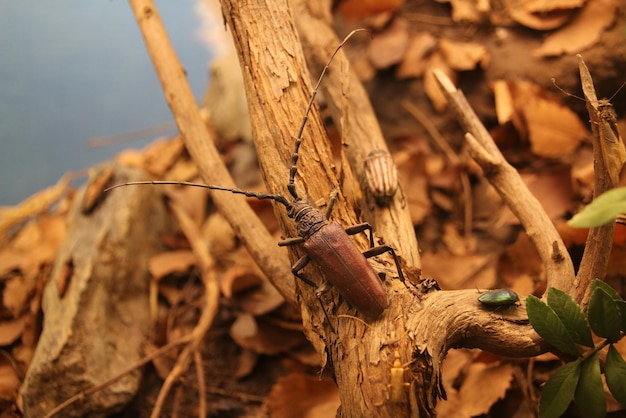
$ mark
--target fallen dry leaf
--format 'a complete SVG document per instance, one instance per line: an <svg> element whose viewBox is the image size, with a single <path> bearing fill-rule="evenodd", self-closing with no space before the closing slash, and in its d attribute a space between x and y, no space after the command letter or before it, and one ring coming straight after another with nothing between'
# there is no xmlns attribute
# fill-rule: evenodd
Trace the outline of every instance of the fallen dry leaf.
<svg viewBox="0 0 626 418"><path fill-rule="evenodd" d="M468 418L488 413L495 402L504 397L513 377L514 366L510 364L499 364L473 363L463 368L464 374L462 382L458 391L452 386L446 387L448 401L440 401L437 405L437 416Z"/></svg>
<svg viewBox="0 0 626 418"><path fill-rule="evenodd" d="M571 170L569 166L565 164L547 166L530 173L522 173L521 177L529 190L539 201L547 214L552 220L558 219L571 209L571 203L573 199L573 191L571 179ZM519 222L507 206L503 211L500 222L504 224L518 224Z"/></svg>
<svg viewBox="0 0 626 418"><path fill-rule="evenodd" d="M338 10L346 19L354 21L373 14L388 12L392 12L400 8L404 4L404 0L346 0L339 3Z"/></svg>
<svg viewBox="0 0 626 418"><path fill-rule="evenodd" d="M399 183L406 186L402 191L409 206L412 221L414 225L422 223L431 211L432 207L428 191L428 180L426 176L426 162L430 154L430 150L423 147L410 146L394 154L393 156L398 172Z"/></svg>
<svg viewBox="0 0 626 418"><path fill-rule="evenodd" d="M547 12L555 10L564 9L571 9L578 8L583 6L586 0L552 0L548 1L544 0L524 0L524 2L520 2L526 10L532 13L543 12Z"/></svg>
<svg viewBox="0 0 626 418"><path fill-rule="evenodd" d="M163 187L163 192L190 217L194 224L199 227L206 217L208 198L207 190L203 188L183 185L167 185Z"/></svg>
<svg viewBox="0 0 626 418"><path fill-rule="evenodd" d="M249 375L250 375L257 364L259 359L259 354L251 350L243 349L238 357L237 368L235 372L235 378L240 379Z"/></svg>
<svg viewBox="0 0 626 418"><path fill-rule="evenodd" d="M145 158L143 152L137 150L131 149L127 149L129 150L124 150L118 153L115 158L116 162L125 167L134 168L143 168Z"/></svg>
<svg viewBox="0 0 626 418"><path fill-rule="evenodd" d="M443 230L442 241L451 254L456 255L466 255L474 250L473 246L474 242L466 237L461 236L460 232L454 224L450 222L443 224Z"/></svg>
<svg viewBox="0 0 626 418"><path fill-rule="evenodd" d="M263 282L263 278L259 276L259 272L256 268L241 266L236 266L226 271L224 275L223 273L220 283L221 291L226 298L230 298L239 293L247 291L260 286Z"/></svg>
<svg viewBox="0 0 626 418"><path fill-rule="evenodd" d="M615 0L597 0L593 1L588 1L583 8L569 24L563 28L547 37L539 48L533 51L533 55L540 57L579 53L597 43L605 29L611 26L616 16L616 12L617 8Z"/></svg>
<svg viewBox="0 0 626 418"><path fill-rule="evenodd" d="M279 379L270 392L264 402L264 408L275 418L324 418L335 415L340 404L339 393L335 383L329 379L321 379L312 376L299 374L284 377Z"/></svg>
<svg viewBox="0 0 626 418"><path fill-rule="evenodd" d="M14 343L21 335L24 330L27 315L23 315L15 319L0 321L0 346L8 346Z"/></svg>
<svg viewBox="0 0 626 418"><path fill-rule="evenodd" d="M445 39L439 40L439 49L444 59L451 69L462 71L469 71L475 69L479 64L484 70L489 64L490 56L485 46L481 44L470 42L458 42Z"/></svg>
<svg viewBox="0 0 626 418"><path fill-rule="evenodd" d="M10 276L15 271L24 273L31 265L31 254L27 251L10 247L2 247L0 250L0 280Z"/></svg>
<svg viewBox="0 0 626 418"><path fill-rule="evenodd" d="M494 94L495 107L498 123L502 126L513 119L515 111L512 94L507 81L503 80L496 80L490 85Z"/></svg>
<svg viewBox="0 0 626 418"><path fill-rule="evenodd" d="M525 233L519 233L515 242L506 248L499 258L497 265L497 277L509 288L523 295L534 294L539 294L545 283L545 270L542 262L533 244Z"/></svg>
<svg viewBox="0 0 626 418"><path fill-rule="evenodd" d="M31 272L30 274L22 276L14 276L5 281L2 297L3 306L9 311L14 318L19 316L29 308L29 300L36 287L36 272Z"/></svg>
<svg viewBox="0 0 626 418"><path fill-rule="evenodd" d="M531 144L531 150L534 154L542 157L553 158L564 156L572 153L586 136L587 132L577 115L568 108L554 101L531 96L524 107L524 113L528 129L528 138Z"/></svg>
<svg viewBox="0 0 626 418"><path fill-rule="evenodd" d="M276 326L260 318L255 318L252 314L240 313L232 325L229 334L237 344L243 348L252 350L257 353L269 355L275 355L283 352L287 352L294 347L304 344L306 340L301 332L289 330Z"/></svg>
<svg viewBox="0 0 626 418"><path fill-rule="evenodd" d="M435 109L439 112L444 111L447 105L446 100L432 72L437 69L443 71L454 84L457 80L457 75L455 71L450 68L440 52L435 52L428 58L426 66L426 71L424 77L424 86L426 93Z"/></svg>
<svg viewBox="0 0 626 418"><path fill-rule="evenodd" d="M415 77L421 77L424 73L426 67L425 64L425 57L433 51L437 44L436 38L430 32L420 32L411 37L408 43L406 51L403 58L396 71L396 77L400 79Z"/></svg>
<svg viewBox="0 0 626 418"><path fill-rule="evenodd" d="M7 358L4 355L0 357L0 400L14 400L21 384L19 377L15 368ZM12 416L7 414L6 416Z"/></svg>
<svg viewBox="0 0 626 418"><path fill-rule="evenodd" d="M184 144L181 137L179 136L172 139L169 138L158 140L150 144L143 153L144 161L143 168L150 173L160 178L164 175L180 156L184 150Z"/></svg>
<svg viewBox="0 0 626 418"><path fill-rule="evenodd" d="M173 181L191 181L199 176L197 166L192 160L179 158L174 164L163 177Z"/></svg>
<svg viewBox="0 0 626 418"><path fill-rule="evenodd" d="M388 28L382 32L374 35L368 47L368 57L373 66L378 69L384 69L401 62L407 48L409 39L408 30L408 22L404 19L400 18L396 18Z"/></svg>
<svg viewBox="0 0 626 418"><path fill-rule="evenodd" d="M463 401L463 409L468 412L468 416L475 416L487 413L493 404L504 397L513 377L514 366L510 364L496 364L474 363L468 368L466 377L460 389L459 393Z"/></svg>
<svg viewBox="0 0 626 418"><path fill-rule="evenodd" d="M237 238L232 228L225 218L220 213L213 213L205 221L201 228L201 233L207 244L207 247L213 256L217 259L234 251L237 245Z"/></svg>
<svg viewBox="0 0 626 418"><path fill-rule="evenodd" d="M244 293L236 297L235 304L241 309L256 316L260 316L273 311L282 305L285 301L276 288L269 283L263 276L262 281L262 285L252 291Z"/></svg>
<svg viewBox="0 0 626 418"><path fill-rule="evenodd" d="M422 268L424 277L435 277L442 289L485 288L493 288L496 283L496 261L492 256L474 254L470 255L454 256L451 254L443 252L436 253L429 251L422 253Z"/></svg>
<svg viewBox="0 0 626 418"><path fill-rule="evenodd" d="M179 250L173 251L165 252L150 258L148 265L149 272L156 281L159 281L168 275L173 274L182 275L187 273L196 263L196 258L191 250Z"/></svg>
<svg viewBox="0 0 626 418"><path fill-rule="evenodd" d="M36 193L14 207L0 209L0 237L4 235L10 228L33 216L46 212L51 205L62 197L66 190L72 177L68 172L59 179L55 185Z"/></svg>
<svg viewBox="0 0 626 418"><path fill-rule="evenodd" d="M512 100L514 111L505 117L510 118L521 137L528 138L531 145L531 151L536 155L549 158L555 158L571 154L587 136L587 129L574 112L559 102L546 91L533 83L521 80L511 80L506 83L508 87L508 96L505 92L506 90L500 83L496 95L496 100Z"/></svg>
<svg viewBox="0 0 626 418"><path fill-rule="evenodd" d="M532 4L528 8L525 1L515 0L504 0L504 6L513 20L522 25L532 29L545 31L555 29L567 23L574 11L573 9L557 9L549 11L534 12L535 8ZM543 1L547 4L552 2Z"/></svg>
<svg viewBox="0 0 626 418"><path fill-rule="evenodd" d="M82 213L87 214L91 213L105 198L106 196L104 189L109 186L114 173L114 169L110 164L104 167L89 169L89 178L88 182L81 206Z"/></svg>
<svg viewBox="0 0 626 418"><path fill-rule="evenodd" d="M450 2L452 9L452 18L454 22L458 22L479 23L485 20L490 7L489 2L485 0L436 0L440 2Z"/></svg>

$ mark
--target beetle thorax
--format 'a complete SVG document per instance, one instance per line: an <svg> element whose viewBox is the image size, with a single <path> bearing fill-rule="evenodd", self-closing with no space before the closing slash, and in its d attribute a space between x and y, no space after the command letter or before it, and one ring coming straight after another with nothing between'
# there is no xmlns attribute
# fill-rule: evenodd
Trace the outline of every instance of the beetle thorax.
<svg viewBox="0 0 626 418"><path fill-rule="evenodd" d="M287 215L295 221L298 234L306 240L307 239L325 225L329 223L325 218L324 214L307 203L303 201L296 201L291 206Z"/></svg>

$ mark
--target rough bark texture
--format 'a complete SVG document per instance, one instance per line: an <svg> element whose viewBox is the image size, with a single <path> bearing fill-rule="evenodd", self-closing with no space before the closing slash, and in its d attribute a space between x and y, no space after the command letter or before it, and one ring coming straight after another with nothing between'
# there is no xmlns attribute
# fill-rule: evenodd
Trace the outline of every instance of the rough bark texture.
<svg viewBox="0 0 626 418"><path fill-rule="evenodd" d="M514 307L497 314L497 318L512 316L515 320L498 321L491 314L477 315L476 291L448 293L434 292L424 295L430 289L402 283L393 272L385 281L391 304L378 320L366 322L333 291L323 298L335 330L329 327L311 289L300 284L302 312L308 337L334 370L341 397L340 416L382 416L433 415L437 398L442 395L440 380L440 365L449 347L464 344L506 351L514 347L517 354L531 355L541 351L522 309ZM258 154L268 187L274 193L284 193L294 138L311 91L310 83L288 2L260 1L242 5L238 2L224 0L222 4L228 27L232 31L240 56ZM331 190L339 185L332 162L325 133L316 112L313 112L304 133L298 166L297 189L315 202L325 202ZM344 125L344 145L355 176L360 172L358 159L367 153L354 144L365 144L365 148L375 146L361 136L378 129L357 127L350 119L376 120L364 98L342 105L356 89L354 77L343 75L341 52L329 75L327 99L332 102L331 111L356 110ZM398 223L386 229L382 240L400 248L410 282L419 283L419 258L411 234L399 234L397 228L403 221L399 214ZM404 364L412 360L413 390L400 402L390 401L390 369L397 349ZM311 18L304 9L298 9L301 36L318 53L314 63L319 67L338 43L339 39L330 40L303 23ZM341 197L332 217L347 226L355 223L354 207L347 207ZM386 260L373 262L378 270L394 271ZM309 267L305 272L319 284L322 279L317 271ZM292 237L293 229L283 212L279 214ZM402 212L395 206L390 211ZM343 116L335 114L336 121ZM357 132L359 136L348 140ZM440 314L445 307L446 315Z"/></svg>
<svg viewBox="0 0 626 418"><path fill-rule="evenodd" d="M56 406L77 393L121 372L139 361L142 356L142 346L153 325L149 317L148 298L149 276L147 266L149 257L163 250L161 242L167 226L171 224L159 193L150 187L128 188L107 195L103 202L88 215L82 214L81 207L85 186L76 195L69 218L68 234L58 254L52 273L54 279L47 282L42 301L44 316L43 331L21 391L26 417L42 417ZM134 396L139 384L141 375L138 371L128 375L78 404L63 411L64 416L104 416L120 409ZM147 176L138 170L120 169L114 177L117 182L145 180Z"/></svg>

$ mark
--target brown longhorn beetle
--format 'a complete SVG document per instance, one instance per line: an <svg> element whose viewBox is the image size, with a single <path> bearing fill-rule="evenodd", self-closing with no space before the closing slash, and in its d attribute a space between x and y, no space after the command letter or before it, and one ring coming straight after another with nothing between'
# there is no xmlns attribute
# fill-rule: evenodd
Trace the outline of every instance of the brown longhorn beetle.
<svg viewBox="0 0 626 418"><path fill-rule="evenodd" d="M377 318L389 305L387 293L379 277L366 259L388 252L393 256L400 279L404 281L404 276L400 267L398 258L393 248L387 245L374 246L371 224L363 223L343 229L338 223L329 220L337 195L336 190L332 193L325 213L313 207L297 194L294 181L297 171L298 152L301 144L303 132L316 95L321 82L335 55L353 34L364 29L357 29L349 34L335 50L323 69L311 96L295 142L287 189L293 198L291 202L281 195L252 192L239 189L187 182L159 181L150 181L130 182L114 186L106 190L129 185L150 184L173 184L199 187L215 190L221 190L256 198L261 200L268 199L278 202L286 207L288 217L294 220L299 236L285 239L279 242L279 246L302 244L307 253L292 266L292 273L309 285L316 288L315 294L322 305L321 295L334 285L342 296L352 305L368 317ZM320 267L327 280L319 286L302 275L301 271L311 260ZM348 236L369 230L370 248L362 253Z"/></svg>

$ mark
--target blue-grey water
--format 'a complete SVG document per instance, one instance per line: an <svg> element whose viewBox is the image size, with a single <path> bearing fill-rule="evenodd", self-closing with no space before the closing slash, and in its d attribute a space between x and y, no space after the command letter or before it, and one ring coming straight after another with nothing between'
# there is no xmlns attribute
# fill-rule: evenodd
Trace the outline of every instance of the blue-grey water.
<svg viewBox="0 0 626 418"><path fill-rule="evenodd" d="M110 158L123 148L144 146L150 139L110 147L91 149L85 144L88 138L126 133L172 120L159 84L128 2L120 0L48 0L44 1L2 0L0 4L0 206L16 204L30 195L56 182L65 172L90 166ZM194 10L195 0L157 0L157 4L173 44L187 72L189 81L196 97L200 99L207 81L207 66L211 55L199 37L200 19Z"/></svg>

